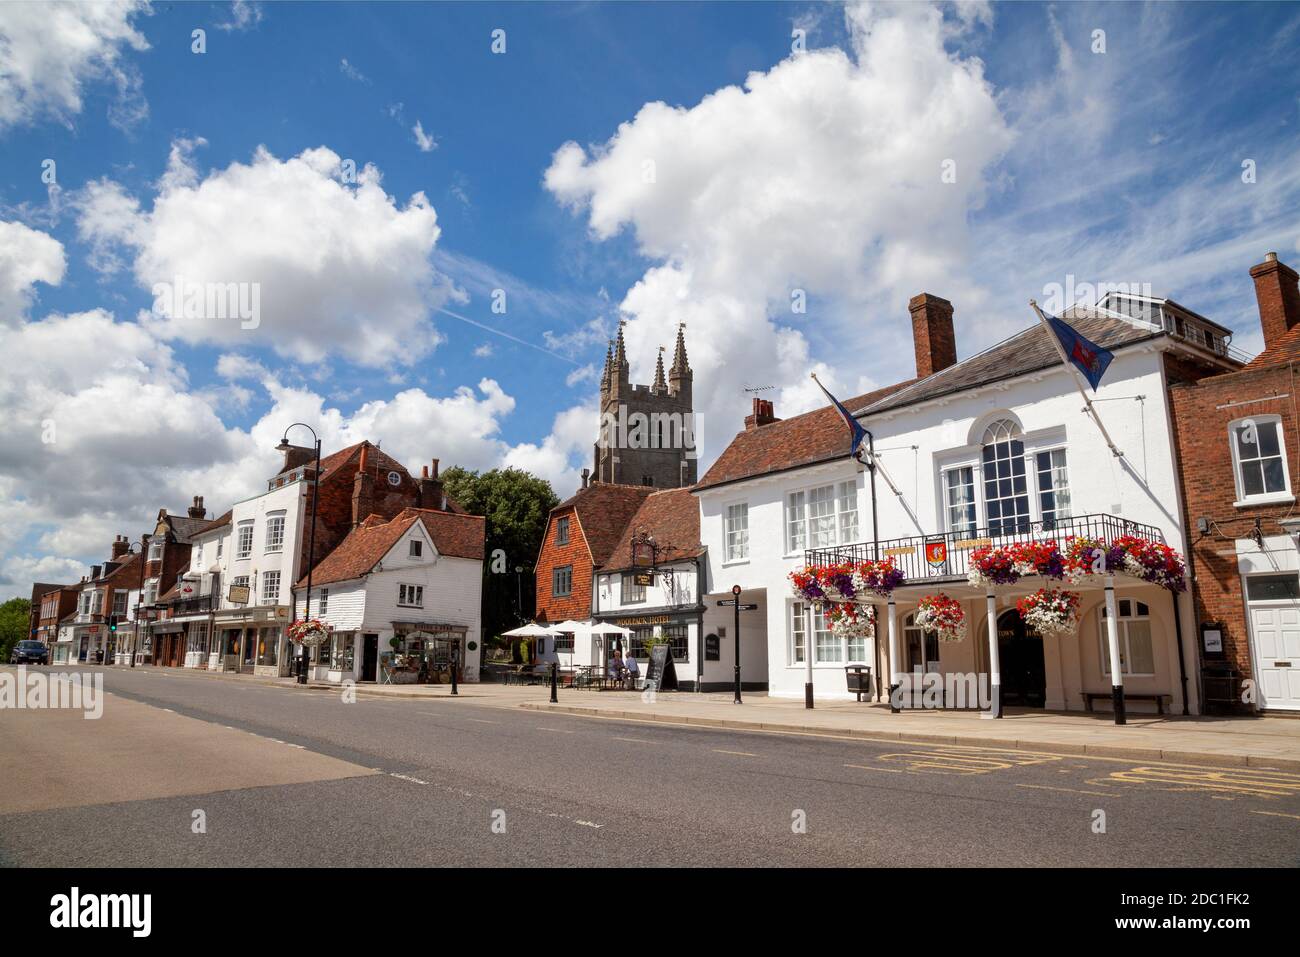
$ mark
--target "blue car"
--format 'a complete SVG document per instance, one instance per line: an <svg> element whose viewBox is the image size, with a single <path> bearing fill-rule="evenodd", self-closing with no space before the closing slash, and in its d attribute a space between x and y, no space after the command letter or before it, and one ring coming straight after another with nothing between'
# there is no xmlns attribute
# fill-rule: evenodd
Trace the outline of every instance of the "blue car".
<svg viewBox="0 0 1300 957"><path fill-rule="evenodd" d="M9 664L36 664L47 665L49 661L48 649L42 642L34 640L23 640L16 643L11 653Z"/></svg>

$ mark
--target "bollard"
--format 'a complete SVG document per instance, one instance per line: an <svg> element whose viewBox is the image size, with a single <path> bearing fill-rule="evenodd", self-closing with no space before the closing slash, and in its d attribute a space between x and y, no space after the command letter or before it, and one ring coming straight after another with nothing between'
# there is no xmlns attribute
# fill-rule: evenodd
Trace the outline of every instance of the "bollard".
<svg viewBox="0 0 1300 957"><path fill-rule="evenodd" d="M458 656L453 655L451 662L451 695L458 696L457 672L458 670Z"/></svg>
<svg viewBox="0 0 1300 957"><path fill-rule="evenodd" d="M558 703L558 683L557 662L552 661L550 668L550 703Z"/></svg>

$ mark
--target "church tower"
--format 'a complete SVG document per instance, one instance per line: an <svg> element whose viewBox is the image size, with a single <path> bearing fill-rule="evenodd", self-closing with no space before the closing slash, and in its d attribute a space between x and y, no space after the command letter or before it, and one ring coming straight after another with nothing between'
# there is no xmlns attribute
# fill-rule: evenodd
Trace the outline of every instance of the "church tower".
<svg viewBox="0 0 1300 957"><path fill-rule="evenodd" d="M616 339L609 343L601 381L600 414L600 433L594 449L594 480L608 483L673 488L693 485L698 479L693 410L693 374L687 358L683 324L679 324L674 357L666 375L664 367L664 349L660 347L652 385L631 384L621 321Z"/></svg>

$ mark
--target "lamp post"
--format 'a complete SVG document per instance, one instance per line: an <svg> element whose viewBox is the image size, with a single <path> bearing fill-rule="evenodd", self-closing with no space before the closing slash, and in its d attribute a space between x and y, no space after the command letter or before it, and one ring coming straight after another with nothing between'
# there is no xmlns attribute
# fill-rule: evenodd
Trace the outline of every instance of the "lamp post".
<svg viewBox="0 0 1300 957"><path fill-rule="evenodd" d="M308 429L315 443L315 465L313 477L313 485L311 519L307 565L307 589L305 601L304 621L309 620L312 585L312 574L314 563L314 544L319 486L321 451L321 441L313 429L304 423L297 422L290 425L283 434L281 442L277 447L277 451L287 451L291 448L287 439L288 432L293 428L300 426ZM304 641L302 649L297 683L305 685L307 681L308 651Z"/></svg>
<svg viewBox="0 0 1300 957"><path fill-rule="evenodd" d="M754 610L758 609L758 604L742 604L740 600L741 586L735 585L731 590L733 598L716 601L718 606L732 606L734 610L734 704L742 704L741 685L740 642L740 610Z"/></svg>
<svg viewBox="0 0 1300 957"><path fill-rule="evenodd" d="M147 552L144 535L139 543L131 543L127 548L127 553L132 555L134 547L138 544L140 548L139 554L141 559L137 601L133 626L130 667L134 668L136 664L136 655L139 643L141 626L140 612L143 600L143 589Z"/></svg>

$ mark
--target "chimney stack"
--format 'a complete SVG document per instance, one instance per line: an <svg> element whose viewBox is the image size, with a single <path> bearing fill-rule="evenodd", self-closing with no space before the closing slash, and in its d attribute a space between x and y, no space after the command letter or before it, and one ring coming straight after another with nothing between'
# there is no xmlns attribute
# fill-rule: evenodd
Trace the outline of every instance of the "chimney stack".
<svg viewBox="0 0 1300 957"><path fill-rule="evenodd" d="M422 466L422 473L419 482L418 507L442 511L447 511L447 501L442 481L438 478L439 472L439 459L433 458L430 465Z"/></svg>
<svg viewBox="0 0 1300 957"><path fill-rule="evenodd" d="M309 463L314 463L316 453L314 448L295 446L291 446L285 449L281 472L286 472L300 467Z"/></svg>
<svg viewBox="0 0 1300 957"><path fill-rule="evenodd" d="M112 560L116 561L122 558L127 552L129 547L129 543L126 536L116 536L111 548L111 556Z"/></svg>
<svg viewBox="0 0 1300 957"><path fill-rule="evenodd" d="M187 513L190 518L200 519L205 517L206 512L203 504L204 500L202 496L194 496L192 505L188 508Z"/></svg>
<svg viewBox="0 0 1300 957"><path fill-rule="evenodd" d="M773 401L755 397L752 401L752 414L746 417L744 421L745 431L752 431L760 427L779 421L774 415Z"/></svg>
<svg viewBox="0 0 1300 957"><path fill-rule="evenodd" d="M439 464L440 460L434 457L431 461L430 477L436 479L439 477Z"/></svg>
<svg viewBox="0 0 1300 957"><path fill-rule="evenodd" d="M584 468L581 473L582 477L582 483L581 487L586 490L589 486L590 469Z"/></svg>
<svg viewBox="0 0 1300 957"><path fill-rule="evenodd" d="M1264 340L1266 348L1271 347L1300 321L1300 285L1296 271L1279 261L1275 252L1268 252L1263 262L1249 269L1254 283Z"/></svg>
<svg viewBox="0 0 1300 957"><path fill-rule="evenodd" d="M949 301L927 293L923 293L912 298L908 305L912 320L917 378L924 378L956 363L955 337L952 319L953 307Z"/></svg>

